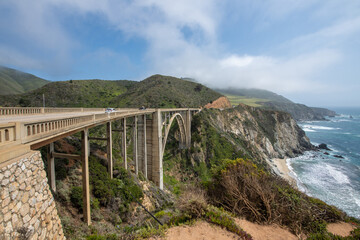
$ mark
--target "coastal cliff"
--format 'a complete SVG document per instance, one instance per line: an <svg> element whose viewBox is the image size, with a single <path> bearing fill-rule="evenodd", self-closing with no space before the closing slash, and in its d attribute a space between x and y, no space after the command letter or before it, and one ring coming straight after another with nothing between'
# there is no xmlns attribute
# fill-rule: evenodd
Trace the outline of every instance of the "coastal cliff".
<svg viewBox="0 0 360 240"><path fill-rule="evenodd" d="M195 116L195 121L201 121L201 124L196 124L193 129L194 139L194 150L191 156L192 161L208 162L210 158L216 157L217 153L217 149L208 149L211 147L226 147L225 141L232 144L233 152L233 156L244 156L264 165L267 159L275 158L294 157L308 150L314 149L314 147L310 142L304 131L300 128L290 114L283 112L262 109L241 104L234 108L222 110L214 109L204 110L197 116ZM212 131L216 131L221 135L220 144L212 144L210 135ZM220 158L225 156L217 156Z"/></svg>

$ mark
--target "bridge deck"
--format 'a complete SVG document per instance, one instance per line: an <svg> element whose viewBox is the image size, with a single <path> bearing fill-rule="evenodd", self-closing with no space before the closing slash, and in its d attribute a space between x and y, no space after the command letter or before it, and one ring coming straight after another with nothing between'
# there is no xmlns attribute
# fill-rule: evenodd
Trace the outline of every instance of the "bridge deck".
<svg viewBox="0 0 360 240"><path fill-rule="evenodd" d="M10 152L10 148L17 146L25 146L29 149L36 149L56 140L80 131L86 128L90 128L98 125L105 124L106 122L118 120L124 118L155 113L156 109L147 109L143 110L135 109L118 109L114 112L109 113L105 113L104 109L97 109L71 108L67 109L61 108L31 108L30 111L24 111L25 108L0 108L0 152L2 155L0 158L0 163L11 156L6 156L5 152ZM180 108L172 109L158 109L162 112L176 112L190 110L198 111L198 109Z"/></svg>

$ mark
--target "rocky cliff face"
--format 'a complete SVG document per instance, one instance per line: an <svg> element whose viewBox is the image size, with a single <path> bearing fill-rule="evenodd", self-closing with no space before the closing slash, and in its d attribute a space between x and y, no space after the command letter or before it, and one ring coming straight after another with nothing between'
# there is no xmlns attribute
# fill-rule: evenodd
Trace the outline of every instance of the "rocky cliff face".
<svg viewBox="0 0 360 240"><path fill-rule="evenodd" d="M265 160L271 158L276 158L293 157L306 151L314 148L302 129L297 124L290 114L283 112L265 110L244 105L239 105L238 107L224 110L203 110L198 116L203 122L204 126L199 125L195 130L195 134L199 134L199 136L208 136L207 130L210 128L216 129L218 133L235 147L235 155L242 153L244 157L249 157L260 163L264 164ZM207 149L203 151L195 150L191 158L206 162L211 157L211 150ZM195 137L194 147L198 149L202 146L208 149L211 144L199 141L199 137ZM206 125L208 129L204 129Z"/></svg>

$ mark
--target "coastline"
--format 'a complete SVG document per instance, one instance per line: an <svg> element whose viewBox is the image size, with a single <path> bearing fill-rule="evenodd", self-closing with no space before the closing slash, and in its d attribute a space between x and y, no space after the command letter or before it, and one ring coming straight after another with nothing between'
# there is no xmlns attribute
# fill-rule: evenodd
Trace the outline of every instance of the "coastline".
<svg viewBox="0 0 360 240"><path fill-rule="evenodd" d="M291 172L287 164L287 158L282 158L284 159L278 158L273 158L268 161L269 164L276 174L284 179L292 185L293 187L297 189L298 188L297 185L296 179L290 175Z"/></svg>

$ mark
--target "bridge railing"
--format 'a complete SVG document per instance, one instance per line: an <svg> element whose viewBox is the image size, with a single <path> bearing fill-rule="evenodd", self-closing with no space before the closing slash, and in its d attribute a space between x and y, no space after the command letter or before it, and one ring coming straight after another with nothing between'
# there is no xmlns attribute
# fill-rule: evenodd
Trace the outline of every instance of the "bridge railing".
<svg viewBox="0 0 360 240"><path fill-rule="evenodd" d="M3 145L14 142L17 140L16 133L16 124L14 123L10 123L6 124L1 124L0 127L0 146Z"/></svg>
<svg viewBox="0 0 360 240"><path fill-rule="evenodd" d="M0 116L13 115L30 115L43 114L54 113L75 112L90 112L101 111L105 111L105 108L53 108L33 107L0 107Z"/></svg>
<svg viewBox="0 0 360 240"><path fill-rule="evenodd" d="M43 109L34 107L29 108L13 107L1 107L0 110L0 115L24 115L41 114Z"/></svg>

